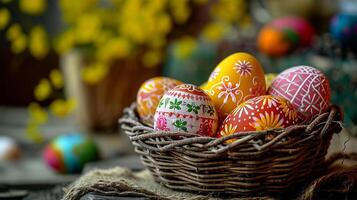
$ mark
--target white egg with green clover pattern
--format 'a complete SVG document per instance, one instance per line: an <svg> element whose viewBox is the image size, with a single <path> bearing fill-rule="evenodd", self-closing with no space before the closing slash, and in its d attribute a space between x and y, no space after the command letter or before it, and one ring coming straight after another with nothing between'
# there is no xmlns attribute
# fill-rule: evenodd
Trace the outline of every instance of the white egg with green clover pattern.
<svg viewBox="0 0 357 200"><path fill-rule="evenodd" d="M160 101L155 113L154 120L154 129L157 131L166 131L194 133L204 136L208 136L215 137L218 124L218 115L213 103L209 96L201 89L197 86L189 84L182 84L166 92Z"/></svg>

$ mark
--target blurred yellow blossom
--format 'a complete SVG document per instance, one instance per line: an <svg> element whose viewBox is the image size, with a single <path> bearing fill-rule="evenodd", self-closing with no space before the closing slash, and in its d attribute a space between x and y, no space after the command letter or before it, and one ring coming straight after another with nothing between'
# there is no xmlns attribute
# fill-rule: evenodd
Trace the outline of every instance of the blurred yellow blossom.
<svg viewBox="0 0 357 200"><path fill-rule="evenodd" d="M162 15L158 15L156 25L157 31L160 33L166 34L171 30L172 26L171 20L169 16L166 14L160 14Z"/></svg>
<svg viewBox="0 0 357 200"><path fill-rule="evenodd" d="M178 0L174 1L170 1L170 7L173 14L173 17L176 23L181 24L185 23L187 21L191 14L191 11L189 5L189 1L187 0Z"/></svg>
<svg viewBox="0 0 357 200"><path fill-rule="evenodd" d="M166 6L168 0L154 0L152 1L148 1L147 4L148 2L146 9L151 10L153 12L158 12L164 10Z"/></svg>
<svg viewBox="0 0 357 200"><path fill-rule="evenodd" d="M66 53L75 45L74 38L75 40L74 35L71 30L67 30L67 31L63 33L56 38L54 43L54 47L57 53L62 54Z"/></svg>
<svg viewBox="0 0 357 200"><path fill-rule="evenodd" d="M91 84L95 84L99 82L107 75L108 71L108 66L102 63L95 63L91 65L83 68L81 72L82 78L86 83Z"/></svg>
<svg viewBox="0 0 357 200"><path fill-rule="evenodd" d="M143 57L143 62L146 67L154 67L158 65L162 60L162 55L160 51L158 50L152 50L147 52L146 52Z"/></svg>
<svg viewBox="0 0 357 200"><path fill-rule="evenodd" d="M31 102L28 108L28 110L30 117L30 122L34 124L43 124L47 122L48 120L48 115L45 109L38 104L33 102L32 104Z"/></svg>
<svg viewBox="0 0 357 200"><path fill-rule="evenodd" d="M50 95L52 91L52 89L49 81L47 80L49 79L41 79L37 86L35 87L34 94L36 99L40 101L42 101L48 98Z"/></svg>
<svg viewBox="0 0 357 200"><path fill-rule="evenodd" d="M214 22L205 26L202 32L202 36L207 40L213 42L217 42L222 39L227 32L228 32L230 27L227 24L218 22Z"/></svg>
<svg viewBox="0 0 357 200"><path fill-rule="evenodd" d="M16 54L23 52L26 48L27 44L27 37L25 35L21 34L11 41L11 48L12 52L14 52Z"/></svg>
<svg viewBox="0 0 357 200"><path fill-rule="evenodd" d="M1 9L0 10L0 30L4 29L7 25L9 23L10 19L11 18L10 13L7 9L3 8Z"/></svg>
<svg viewBox="0 0 357 200"><path fill-rule="evenodd" d="M62 12L64 18L66 22L72 23L76 21L82 14L87 12L87 11L91 10L97 6L97 0L60 0L59 3L60 8Z"/></svg>
<svg viewBox="0 0 357 200"><path fill-rule="evenodd" d="M101 26L101 21L99 17L96 13L92 12L93 13L86 13L80 16L77 21L75 28L76 41L79 43L88 43L94 41L94 40L98 35L102 25Z"/></svg>
<svg viewBox="0 0 357 200"><path fill-rule="evenodd" d="M6 33L6 35L7 39L11 41L15 39L21 35L22 35L22 30L20 25L16 23L17 24L12 24L8 29Z"/></svg>
<svg viewBox="0 0 357 200"><path fill-rule="evenodd" d="M21 11L27 14L34 15L38 15L42 13L43 13L47 6L47 0L20 0L19 3L19 7Z"/></svg>
<svg viewBox="0 0 357 200"><path fill-rule="evenodd" d="M226 22L235 22L239 21L242 16L246 13L246 5L245 0L220 0L215 2L216 3L212 5L210 12L211 15L217 19Z"/></svg>
<svg viewBox="0 0 357 200"><path fill-rule="evenodd" d="M182 59L189 57L197 46L197 42L194 38L190 37L187 36L177 41L176 45L177 45L175 49L174 48L174 53L175 57Z"/></svg>
<svg viewBox="0 0 357 200"><path fill-rule="evenodd" d="M101 48L98 48L97 55L97 57L100 61L108 63L107 62L114 59L118 59L126 57L130 54L131 50L131 45L129 41L127 39L119 37L115 37L117 38L112 38L105 43Z"/></svg>
<svg viewBox="0 0 357 200"><path fill-rule="evenodd" d="M29 49L31 54L38 59L40 59L44 58L47 54L49 50L48 39L47 34L43 28L44 27L38 26L36 26L32 28L29 35Z"/></svg>
<svg viewBox="0 0 357 200"><path fill-rule="evenodd" d="M168 32L172 29L172 22L169 13L167 13L166 8L169 1L165 0L150 1L140 0L132 0L130 1L124 1L118 12L118 28L119 32L122 36L131 40L135 44L150 44L153 38L160 37L164 38Z"/></svg>
<svg viewBox="0 0 357 200"><path fill-rule="evenodd" d="M160 37L159 36L152 38L152 39L149 44L152 48L159 48L163 47L166 43L167 42L165 37Z"/></svg>
<svg viewBox="0 0 357 200"><path fill-rule="evenodd" d="M50 73L49 77L51 82L54 87L54 88L59 89L63 88L64 84L63 78L61 72L57 69L53 69Z"/></svg>
<svg viewBox="0 0 357 200"><path fill-rule="evenodd" d="M152 23L151 27L149 27L150 25L144 23L142 19L145 17L140 17L140 19L130 20L123 22L122 26L119 26L120 28L121 33L126 37L131 39L132 40L136 43L141 44L145 43L148 39L147 35L151 32L146 29L154 28L152 27L154 26Z"/></svg>
<svg viewBox="0 0 357 200"><path fill-rule="evenodd" d="M38 125L30 123L29 123L26 128L26 136L31 140L34 142L38 143L42 143L44 140L44 139L43 135L42 135Z"/></svg>
<svg viewBox="0 0 357 200"><path fill-rule="evenodd" d="M73 99L69 99L65 100L61 99L56 99L51 103L49 108L50 108L51 113L55 116L61 118L67 117L68 115L72 113L76 106L76 101Z"/></svg>
<svg viewBox="0 0 357 200"><path fill-rule="evenodd" d="M103 47L103 45L105 45L109 40L113 38L114 33L110 31L106 30L101 30L99 34L98 32L98 36L95 39L94 43L96 47L97 48L99 49Z"/></svg>

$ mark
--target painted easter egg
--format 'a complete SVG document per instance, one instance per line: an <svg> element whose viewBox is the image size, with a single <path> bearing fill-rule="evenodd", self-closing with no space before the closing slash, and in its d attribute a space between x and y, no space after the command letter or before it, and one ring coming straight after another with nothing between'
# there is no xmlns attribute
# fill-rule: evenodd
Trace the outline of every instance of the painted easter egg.
<svg viewBox="0 0 357 200"><path fill-rule="evenodd" d="M271 56L281 56L286 54L298 47L304 47L310 45L312 41L314 34L314 30L311 24L306 20L300 17L289 16L276 19L269 23L263 27L258 35L257 44L258 42L258 47L261 52Z"/></svg>
<svg viewBox="0 0 357 200"><path fill-rule="evenodd" d="M357 50L357 15L355 14L348 14L343 13L335 15L331 21L330 28L331 36L332 34L333 38L340 42L342 46L346 48L347 47L351 48L353 50Z"/></svg>
<svg viewBox="0 0 357 200"><path fill-rule="evenodd" d="M248 100L242 103L235 109L227 117L222 124L219 130L218 136L223 137L235 133L240 132L253 131L266 130L278 128L285 128L291 125L296 124L298 120L297 116L297 112L291 104L290 102L283 98L278 96L266 95L256 97Z"/></svg>
<svg viewBox="0 0 357 200"><path fill-rule="evenodd" d="M20 158L22 153L22 151L21 149L15 140L15 139L12 138L7 136L0 136L0 162L3 161L16 160Z"/></svg>
<svg viewBox="0 0 357 200"><path fill-rule="evenodd" d="M47 165L55 171L61 173L76 173L80 172L86 163L97 160L99 156L98 149L94 141L83 135L78 133L72 133L68 134L61 135L52 140L45 148L43 154L44 160Z"/></svg>
<svg viewBox="0 0 357 200"><path fill-rule="evenodd" d="M206 85L202 87L209 96L210 96L222 118L226 116L238 105L242 102L257 96L264 95L266 90L264 72L258 60L253 56L247 53L236 53L229 56L219 63L218 65L211 74Z"/></svg>
<svg viewBox="0 0 357 200"><path fill-rule="evenodd" d="M206 136L215 136L218 125L218 114L212 101L208 95L201 89L195 85L187 84L182 84L164 94L155 113L154 129L158 131L170 131L194 133Z"/></svg>
<svg viewBox="0 0 357 200"><path fill-rule="evenodd" d="M171 78L163 77L156 77L148 80L144 82L138 90L136 102L137 102L137 111L142 121L143 122L148 125L153 125L154 123L154 117L155 111L160 100L164 94L164 93L178 85L182 84L183 83L179 81Z"/></svg>
<svg viewBox="0 0 357 200"><path fill-rule="evenodd" d="M290 101L294 107L298 112L298 117L300 121L304 122L310 121L313 117L325 112L326 112L329 106L330 96L330 86L328 80L324 74L315 68L308 66L297 66L288 69L280 73L272 83L268 90L268 94L277 96L281 96Z"/></svg>

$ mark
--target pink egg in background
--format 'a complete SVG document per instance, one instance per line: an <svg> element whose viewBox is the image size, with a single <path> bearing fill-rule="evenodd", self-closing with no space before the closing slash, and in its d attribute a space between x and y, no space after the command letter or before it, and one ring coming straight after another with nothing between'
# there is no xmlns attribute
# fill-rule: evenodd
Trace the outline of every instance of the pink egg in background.
<svg viewBox="0 0 357 200"><path fill-rule="evenodd" d="M329 81L323 73L317 69L309 66L297 66L288 69L280 73L272 83L268 90L268 94L284 97L286 99L291 102L294 107L298 112L299 121L303 122L307 122L311 120L320 114L326 112L329 106L330 98L330 88Z"/></svg>
<svg viewBox="0 0 357 200"><path fill-rule="evenodd" d="M306 46L312 43L313 36L315 32L314 29L310 23L305 19L301 17L293 16L288 16L286 17L279 18L275 20L273 20L270 25L280 30L288 29L288 28L292 30L293 31L297 32L300 38L299 44L302 46Z"/></svg>

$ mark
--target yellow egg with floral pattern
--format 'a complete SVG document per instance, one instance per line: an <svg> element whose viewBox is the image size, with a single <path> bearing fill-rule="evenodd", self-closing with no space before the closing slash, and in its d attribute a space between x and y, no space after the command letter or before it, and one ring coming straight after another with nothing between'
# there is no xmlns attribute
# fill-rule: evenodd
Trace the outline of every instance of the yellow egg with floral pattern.
<svg viewBox="0 0 357 200"><path fill-rule="evenodd" d="M221 61L211 74L207 83L207 84L202 87L207 93L210 96L222 118L223 118L233 111L239 104L253 97L264 95L266 90L264 72L258 60L253 56L247 53L239 52L226 57L223 61Z"/></svg>
<svg viewBox="0 0 357 200"><path fill-rule="evenodd" d="M179 85L183 83L179 81L171 78L163 77L154 77L144 82L139 89L137 95L136 104L137 102L137 111L143 123L153 126L154 122L154 116L155 112L160 100L164 94L164 93L178 85Z"/></svg>

